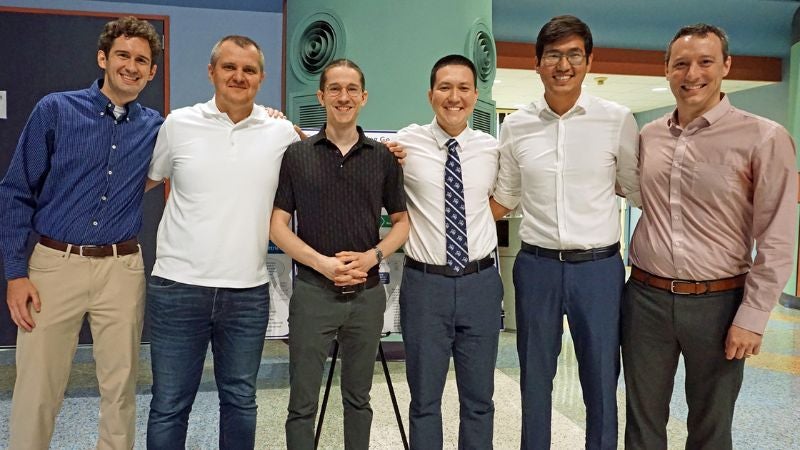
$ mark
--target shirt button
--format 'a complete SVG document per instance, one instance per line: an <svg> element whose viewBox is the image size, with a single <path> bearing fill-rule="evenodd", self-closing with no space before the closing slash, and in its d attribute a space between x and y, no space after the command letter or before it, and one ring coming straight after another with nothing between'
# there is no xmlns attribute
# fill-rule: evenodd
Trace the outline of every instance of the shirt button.
<svg viewBox="0 0 800 450"><path fill-rule="evenodd" d="M680 167L679 163L675 162L674 164L673 162L673 167L677 168Z"/></svg>
<svg viewBox="0 0 800 450"><path fill-rule="evenodd" d="M116 145L114 145L112 144L111 148L114 149L116 149Z"/></svg>
<svg viewBox="0 0 800 450"><path fill-rule="evenodd" d="M104 116L104 114L106 113L102 112L101 111L100 116Z"/></svg>
<svg viewBox="0 0 800 450"><path fill-rule="evenodd" d="M112 175L114 173L110 170L106 173L108 173L108 175Z"/></svg>
<svg viewBox="0 0 800 450"><path fill-rule="evenodd" d="M673 218L674 220L678 220L679 218L679 216L678 215L674 215Z"/></svg>
<svg viewBox="0 0 800 450"><path fill-rule="evenodd" d="M98 222L97 221L93 221L92 224L93 226L97 226L98 224Z"/></svg>
<svg viewBox="0 0 800 450"><path fill-rule="evenodd" d="M673 246L680 247L681 243L680 245L680 242L676 241L673 244L675 245Z"/></svg>
<svg viewBox="0 0 800 450"><path fill-rule="evenodd" d="M107 197L105 196L101 196L101 200L104 201L108 200L107 199Z"/></svg>

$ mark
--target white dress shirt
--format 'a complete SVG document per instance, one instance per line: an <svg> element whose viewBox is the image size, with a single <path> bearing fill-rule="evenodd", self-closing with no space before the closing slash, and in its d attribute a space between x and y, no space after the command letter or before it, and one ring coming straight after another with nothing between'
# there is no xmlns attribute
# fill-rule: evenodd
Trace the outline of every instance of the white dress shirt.
<svg viewBox="0 0 800 450"><path fill-rule="evenodd" d="M289 121L270 118L262 106L254 105L250 116L235 124L219 110L213 100L172 111L160 129L148 175L152 180L171 179L171 189L158 230L156 256L153 275L193 285L213 287L242 288L258 286L269 281L266 263L269 229L269 220L277 187L279 172L284 153L289 144L299 140Z"/></svg>
<svg viewBox="0 0 800 450"><path fill-rule="evenodd" d="M508 208L515 208L521 201L523 213L519 234L524 242L546 248L563 250L599 248L618 242L621 234L619 212L615 195L615 184L619 185L622 192L633 205L640 205L638 170L638 129L629 108L584 93L570 110L561 117L552 111L543 98L509 115L502 125L500 136L500 168L494 195L495 201Z"/></svg>
<svg viewBox="0 0 800 450"><path fill-rule="evenodd" d="M444 172L448 154L446 143L451 137L438 125L435 118L429 125L411 125L397 132L397 140L405 146L407 154L404 167L404 182L411 228L408 240L404 247L405 253L414 260L430 264L446 265L444 195ZM498 156L497 141L490 135L467 127L455 138L458 143L464 189L469 261L479 260L489 255L497 245L496 228L488 202L498 170Z"/></svg>

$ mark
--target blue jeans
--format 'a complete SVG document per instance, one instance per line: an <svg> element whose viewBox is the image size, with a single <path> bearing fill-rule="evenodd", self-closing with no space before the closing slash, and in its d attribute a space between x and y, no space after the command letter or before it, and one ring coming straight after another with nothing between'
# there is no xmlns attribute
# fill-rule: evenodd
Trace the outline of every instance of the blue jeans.
<svg viewBox="0 0 800 450"><path fill-rule="evenodd" d="M563 317L566 313L578 363L578 370L586 411L586 450L617 449L617 416L616 391L620 368L619 334L621 301L624 282L624 267L619 255L593 261L574 263L560 261L520 251L514 264L513 275L516 294L517 344L521 371L520 384L522 395L522 449L550 450L552 388L562 341Z"/></svg>
<svg viewBox="0 0 800 450"><path fill-rule="evenodd" d="M200 287L152 276L147 289L147 311L151 328L151 352L153 377L152 398L147 428L147 448L152 449L184 449L189 416L201 379L208 344L211 342L214 361L214 370L220 404L219 449L254 449L256 420L256 381L261 359L269 312L269 284L242 289Z"/></svg>
<svg viewBox="0 0 800 450"><path fill-rule="evenodd" d="M402 335L406 353L406 373L411 395L409 410L410 428L410 445L412 449L442 449L443 443L441 401L451 357L453 357L460 405L458 443L458 449L491 449L493 444L494 406L492 398L494 390L494 375L501 321L502 282L495 267L459 277L450 277L428 273L405 266L400 293Z"/></svg>

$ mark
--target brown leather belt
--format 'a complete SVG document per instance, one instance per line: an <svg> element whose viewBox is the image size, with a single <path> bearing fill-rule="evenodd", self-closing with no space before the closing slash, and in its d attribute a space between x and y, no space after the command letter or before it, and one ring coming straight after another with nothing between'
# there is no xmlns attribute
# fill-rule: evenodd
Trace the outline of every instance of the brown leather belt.
<svg viewBox="0 0 800 450"><path fill-rule="evenodd" d="M69 247L71 253L86 257L106 257L114 255L114 247L116 247L116 255L121 256L139 253L138 240L134 238L114 244L102 245L72 245L59 241L43 236L41 236L39 242L43 246L57 250L66 252Z"/></svg>
<svg viewBox="0 0 800 450"><path fill-rule="evenodd" d="M733 277L715 280L696 281L664 278L649 273L632 265L631 278L652 287L680 295L700 295L731 290L743 287L745 284L747 274L746 273Z"/></svg>

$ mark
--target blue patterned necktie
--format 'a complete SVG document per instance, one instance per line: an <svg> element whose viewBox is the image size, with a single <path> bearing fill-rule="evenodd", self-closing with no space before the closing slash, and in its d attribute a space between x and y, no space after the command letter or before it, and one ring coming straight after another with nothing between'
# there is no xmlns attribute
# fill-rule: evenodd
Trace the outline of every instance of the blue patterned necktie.
<svg viewBox="0 0 800 450"><path fill-rule="evenodd" d="M456 272L461 272L469 261L466 227L466 220L462 172L458 152L459 145L457 141L451 138L446 143L448 150L448 156L445 166L445 225L447 265Z"/></svg>

